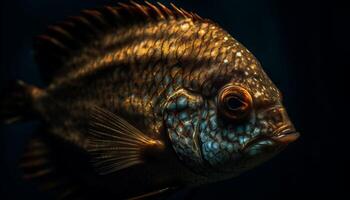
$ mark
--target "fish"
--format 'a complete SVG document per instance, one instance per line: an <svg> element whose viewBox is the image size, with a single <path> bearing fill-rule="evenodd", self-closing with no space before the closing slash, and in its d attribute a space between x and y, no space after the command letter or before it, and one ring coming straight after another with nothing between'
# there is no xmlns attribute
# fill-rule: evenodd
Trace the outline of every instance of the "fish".
<svg viewBox="0 0 350 200"><path fill-rule="evenodd" d="M297 140L299 136L285 109L281 92L264 71L261 64L251 52L216 23L172 4L168 7L160 3L152 4L147 1L143 4L132 2L82 11L80 15L71 17L47 28L46 32L34 40L34 55L46 87L39 87L20 80L13 82L2 93L0 112L0 121L7 124L33 120L42 121L38 131L28 143L19 164L25 179L36 182L40 189L49 191L53 198L62 199L148 199L163 198L183 188L197 186L232 178L268 160L285 148L288 144Z"/></svg>

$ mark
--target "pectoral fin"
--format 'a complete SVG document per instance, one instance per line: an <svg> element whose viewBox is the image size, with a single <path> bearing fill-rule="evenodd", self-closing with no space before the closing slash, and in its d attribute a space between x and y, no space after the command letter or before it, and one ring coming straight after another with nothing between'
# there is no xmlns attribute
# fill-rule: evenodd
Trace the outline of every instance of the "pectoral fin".
<svg viewBox="0 0 350 200"><path fill-rule="evenodd" d="M161 141L153 139L145 134L122 118L111 112L99 107L94 107L90 115L90 124L89 133L90 131L88 150L93 156L94 165L100 174L107 174L121 170L145 162L143 155L146 149L154 148L155 149L163 149L163 144Z"/></svg>

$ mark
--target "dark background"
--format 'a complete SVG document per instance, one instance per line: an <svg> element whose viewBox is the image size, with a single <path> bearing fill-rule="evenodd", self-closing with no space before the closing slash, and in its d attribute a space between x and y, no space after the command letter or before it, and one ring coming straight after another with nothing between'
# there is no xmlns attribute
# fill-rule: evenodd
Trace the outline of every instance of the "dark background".
<svg viewBox="0 0 350 200"><path fill-rule="evenodd" d="M341 181L347 181L345 164L350 160L347 151L349 141L348 108L349 101L346 96L349 91L346 68L350 67L347 63L348 55L344 50L349 46L345 39L349 36L347 28L350 24L346 17L348 10L346 6L333 2L323 3L316 1L249 0L245 1L227 0L206 1L194 0L172 1L179 6L217 22L250 50L261 62L267 73L284 94L285 104L290 116L296 127L301 133L301 138L276 157L262 165L234 179L201 187L197 189L182 191L171 199L250 199L299 199L308 197L313 199L327 193L336 198L345 187ZM21 79L36 85L43 86L32 56L32 38L45 30L48 25L63 19L67 16L77 14L82 9L108 4L114 1L98 0L11 0L1 2L1 54L0 82L2 87L8 80ZM35 131L38 122L1 126L0 143L0 199L46 199L46 195L37 191L32 184L21 181L19 170L15 167L25 143Z"/></svg>

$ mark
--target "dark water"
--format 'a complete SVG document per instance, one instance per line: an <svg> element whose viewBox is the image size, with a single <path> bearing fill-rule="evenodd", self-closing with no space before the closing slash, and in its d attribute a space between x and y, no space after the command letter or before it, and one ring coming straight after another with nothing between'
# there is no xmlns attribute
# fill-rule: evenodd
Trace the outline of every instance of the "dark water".
<svg viewBox="0 0 350 200"><path fill-rule="evenodd" d="M349 89L341 90L345 82L340 71L345 65L340 62L347 59L347 55L339 50L346 44L339 38L348 37L342 27L350 24L345 18L346 8L339 6L337 10L333 5L322 4L317 1L306 1L252 0L242 1L228 0L214 1L184 0L174 2L175 4L198 13L217 22L250 50L261 62L265 70L284 94L285 103L290 116L296 127L302 134L301 138L272 160L234 179L201 187L197 189L182 191L171 199L262 199L300 199L306 196L313 198L330 189L328 184L341 189L340 179L336 178L345 167L341 164L349 160L349 156L343 156L339 153L346 151L346 145L339 145L349 138L347 129L346 103L345 94ZM1 86L7 81L13 79L21 79L36 85L43 86L32 56L32 37L42 32L46 26L67 16L77 14L79 10L106 4L112 1L98 0L12 0L1 3L1 57L0 80ZM37 191L33 185L21 181L16 164L26 142L34 132L37 122L1 126L0 143L0 179L1 199L47 199L46 195ZM335 162L335 158L341 158L341 163ZM338 29L337 33L332 31Z"/></svg>

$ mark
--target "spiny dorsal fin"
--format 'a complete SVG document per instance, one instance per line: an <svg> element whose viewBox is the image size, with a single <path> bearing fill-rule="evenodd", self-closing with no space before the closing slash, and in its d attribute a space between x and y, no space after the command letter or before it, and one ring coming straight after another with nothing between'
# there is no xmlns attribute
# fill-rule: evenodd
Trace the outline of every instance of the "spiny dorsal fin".
<svg viewBox="0 0 350 200"><path fill-rule="evenodd" d="M90 129L89 128L90 133L88 151L92 154L95 167L100 174L107 174L145 162L144 156L145 150L149 149L158 150L162 150L164 146L162 142L149 137L120 117L106 110L99 107L94 107L91 112Z"/></svg>
<svg viewBox="0 0 350 200"><path fill-rule="evenodd" d="M34 44L35 56L41 72L45 81L49 82L59 72L61 68L66 68L77 67L77 62L70 62L76 54L84 49L87 45L91 44L106 33L112 30L117 30L118 28L155 21L171 19L189 18L193 20L203 20L196 13L188 12L171 4L172 8L168 8L159 2L157 6L146 1L144 5L139 4L132 1L127 4L119 3L119 6L114 7L106 6L98 9L82 11L80 16L76 16L70 17L65 21L49 27L45 34L37 36Z"/></svg>

